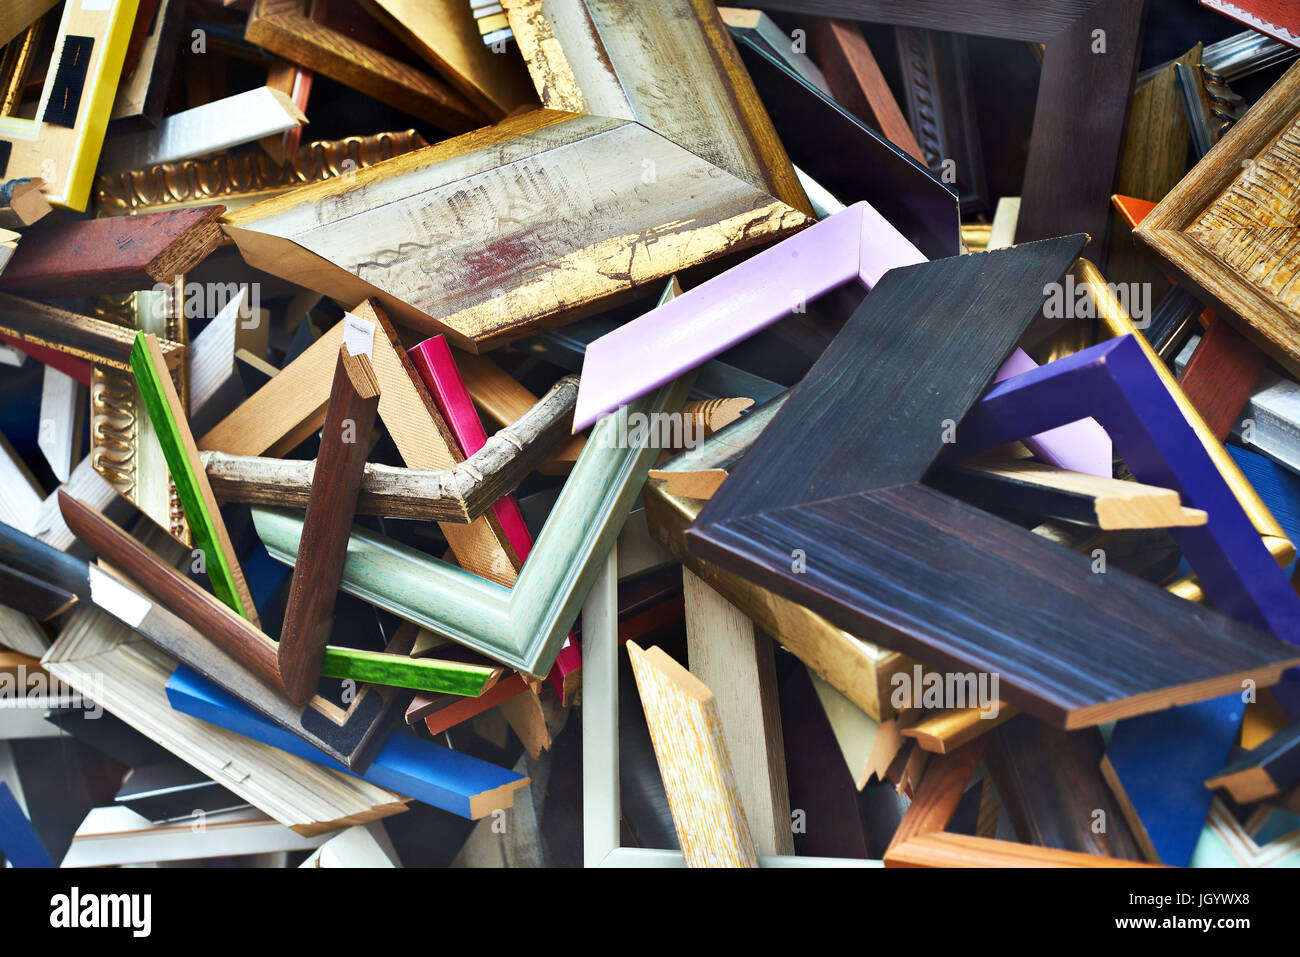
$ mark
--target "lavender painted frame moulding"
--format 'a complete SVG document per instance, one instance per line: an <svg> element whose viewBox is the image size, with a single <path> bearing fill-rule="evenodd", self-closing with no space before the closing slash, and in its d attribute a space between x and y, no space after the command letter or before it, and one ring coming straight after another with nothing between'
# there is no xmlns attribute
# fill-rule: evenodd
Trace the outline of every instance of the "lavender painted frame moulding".
<svg viewBox="0 0 1300 957"><path fill-rule="evenodd" d="M587 345L572 430L576 433L594 424L598 418L662 385L792 313L799 305L856 280L869 291L890 268L926 262L926 258L865 200L851 205Z"/></svg>

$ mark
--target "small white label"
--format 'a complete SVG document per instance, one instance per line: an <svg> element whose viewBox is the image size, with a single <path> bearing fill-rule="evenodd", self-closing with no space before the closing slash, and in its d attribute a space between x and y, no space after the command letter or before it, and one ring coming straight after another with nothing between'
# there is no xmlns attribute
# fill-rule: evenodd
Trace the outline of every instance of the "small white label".
<svg viewBox="0 0 1300 957"><path fill-rule="evenodd" d="M373 360L373 350L375 331L375 323L360 318L350 313L345 313L344 320L343 342L349 353L354 356L365 354L368 358Z"/></svg>
<svg viewBox="0 0 1300 957"><path fill-rule="evenodd" d="M89 568L89 580L93 602L132 628L137 628L152 608L151 602L119 582L92 564Z"/></svg>

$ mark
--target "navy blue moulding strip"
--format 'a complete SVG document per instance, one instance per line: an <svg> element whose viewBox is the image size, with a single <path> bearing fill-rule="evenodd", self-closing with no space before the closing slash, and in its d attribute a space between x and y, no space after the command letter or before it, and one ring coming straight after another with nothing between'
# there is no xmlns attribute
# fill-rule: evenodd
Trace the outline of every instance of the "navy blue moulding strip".
<svg viewBox="0 0 1300 957"><path fill-rule="evenodd" d="M94 43L94 37L78 36L67 36L61 52L53 86L48 99L42 119L46 123L69 128L74 128L85 84Z"/></svg>
<svg viewBox="0 0 1300 957"><path fill-rule="evenodd" d="M55 864L5 782L0 782L0 850L15 868L54 868Z"/></svg>

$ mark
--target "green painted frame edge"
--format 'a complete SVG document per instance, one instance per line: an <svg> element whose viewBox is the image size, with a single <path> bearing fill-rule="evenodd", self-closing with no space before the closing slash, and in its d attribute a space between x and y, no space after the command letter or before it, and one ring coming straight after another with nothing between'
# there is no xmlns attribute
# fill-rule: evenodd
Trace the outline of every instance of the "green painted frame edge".
<svg viewBox="0 0 1300 957"><path fill-rule="evenodd" d="M320 676L428 692L452 694L468 697L479 697L495 669L489 666L372 652L331 645L326 648Z"/></svg>
<svg viewBox="0 0 1300 957"><path fill-rule="evenodd" d="M203 552L205 564L213 589L218 598L247 620L248 615L239 596L232 570L219 544L214 522L203 501L197 478L189 464L176 420L164 396L161 374L154 364L145 343L145 332L137 332L131 352L131 366L189 523L197 546Z"/></svg>
<svg viewBox="0 0 1300 957"><path fill-rule="evenodd" d="M508 589L394 541L356 527L349 542L341 587L344 591L537 678L546 676L625 520L660 450L652 444L622 448L630 416L680 411L687 398L693 372L604 418L594 428L512 590ZM293 565L303 524L302 516L280 509L252 508L256 530L273 558Z"/></svg>
<svg viewBox="0 0 1300 957"><path fill-rule="evenodd" d="M627 848L620 846L620 803L618 661L617 551L612 551L599 571L583 609L583 674L582 787L584 867L684 867L685 863L681 852L663 849ZM805 868L883 868L883 860L759 855L760 867Z"/></svg>

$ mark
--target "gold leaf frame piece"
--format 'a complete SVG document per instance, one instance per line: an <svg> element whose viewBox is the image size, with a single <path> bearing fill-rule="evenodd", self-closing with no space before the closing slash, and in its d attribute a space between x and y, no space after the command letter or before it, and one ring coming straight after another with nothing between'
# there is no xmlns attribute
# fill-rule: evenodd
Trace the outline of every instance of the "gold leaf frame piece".
<svg viewBox="0 0 1300 957"><path fill-rule="evenodd" d="M476 353L572 321L643 285L694 265L780 238L813 223L811 207L715 7L704 0L671 0L639 5L596 0L527 0L508 7L543 108L361 172L345 191L338 183L317 184L228 215L229 231L249 264L285 278L310 276L314 287L349 308L366 298L378 299L398 321L424 334L445 333L460 347Z"/></svg>
<svg viewBox="0 0 1300 957"><path fill-rule="evenodd" d="M222 202L230 212L302 186L344 176L428 145L421 135L413 129L399 131L312 142L301 147L292 158L279 163L259 151L181 161L100 176L95 183L94 198L98 215L127 215Z"/></svg>
<svg viewBox="0 0 1300 957"><path fill-rule="evenodd" d="M1294 64L1248 113L1146 217L1134 233L1164 259L1194 293L1295 375L1300 371L1300 195L1300 63Z"/></svg>

